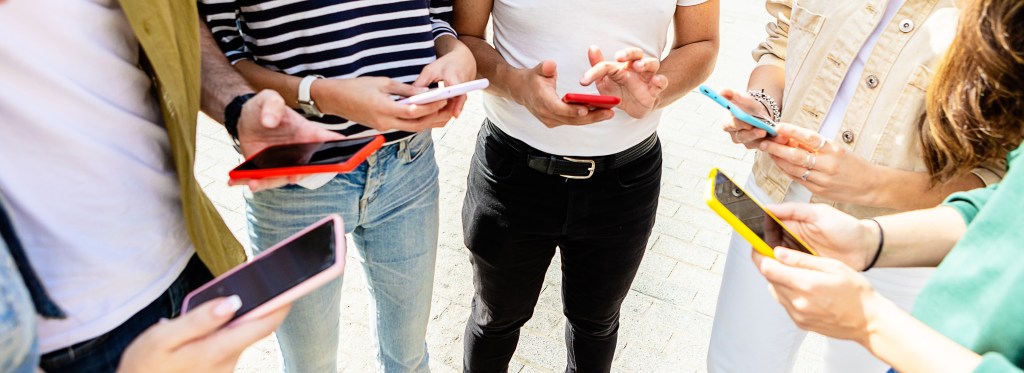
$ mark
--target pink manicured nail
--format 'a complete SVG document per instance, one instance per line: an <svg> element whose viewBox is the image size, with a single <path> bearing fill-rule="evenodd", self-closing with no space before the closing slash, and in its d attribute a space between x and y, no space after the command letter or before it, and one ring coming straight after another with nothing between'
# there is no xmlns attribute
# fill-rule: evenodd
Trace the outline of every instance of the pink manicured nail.
<svg viewBox="0 0 1024 373"><path fill-rule="evenodd" d="M221 317L231 315L240 309L242 305L242 301L238 295L232 295L224 300L219 304L215 307L214 312L215 316Z"/></svg>

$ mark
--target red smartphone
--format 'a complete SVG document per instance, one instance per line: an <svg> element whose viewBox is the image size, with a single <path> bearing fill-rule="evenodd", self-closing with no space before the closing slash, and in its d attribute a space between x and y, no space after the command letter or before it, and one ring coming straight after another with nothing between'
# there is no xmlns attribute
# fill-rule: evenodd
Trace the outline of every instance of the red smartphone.
<svg viewBox="0 0 1024 373"><path fill-rule="evenodd" d="M187 295L182 306L183 313L213 299L235 295L241 299L242 305L233 317L231 323L255 319L270 313L340 276L343 272L346 254L343 223L339 215L330 215L265 251L248 262L240 265L216 278Z"/></svg>
<svg viewBox="0 0 1024 373"><path fill-rule="evenodd" d="M573 93L568 93L563 97L562 101L568 104L586 105L592 108L611 109L620 103L620 97L601 95L585 94Z"/></svg>
<svg viewBox="0 0 1024 373"><path fill-rule="evenodd" d="M368 137L321 142L279 145L269 147L257 153L229 172L229 178L233 180L257 179L297 175L304 175L320 173L342 173L352 171L371 154L382 146L386 140L380 135Z"/></svg>

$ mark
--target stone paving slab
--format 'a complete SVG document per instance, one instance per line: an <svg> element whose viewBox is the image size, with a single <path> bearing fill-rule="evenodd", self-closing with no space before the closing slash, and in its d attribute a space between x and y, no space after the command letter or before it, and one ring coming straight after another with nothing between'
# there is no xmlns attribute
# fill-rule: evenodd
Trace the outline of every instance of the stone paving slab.
<svg viewBox="0 0 1024 373"><path fill-rule="evenodd" d="M739 181L746 180L754 154L732 143L719 127L725 111L705 98L691 93L665 109L659 130L664 150L663 187L656 226L648 246L648 251L622 310L621 331L613 367L616 372L703 372L730 229L707 208L702 199L701 192L709 169L717 166ZM462 117L445 127L434 131L441 184L441 210L440 239L428 338L432 372L457 372L461 370L463 332L472 294L471 269L462 241L461 210L469 162L483 115L479 94L472 94ZM509 371L513 372L559 372L565 370L564 319L561 312L559 260L557 255L548 272L534 318L524 326L519 346ZM764 35L763 27L768 18L761 0L722 0L722 44L717 66L708 82L709 86L743 88L753 64L749 52ZM247 244L243 189L226 187L227 171L241 161L221 127L207 118L202 118L199 132L196 174L235 235ZM369 301L363 272L355 260L348 260L343 289L339 369L344 372L374 372L375 359L369 338ZM273 335L251 347L243 355L236 372L281 372L281 359ZM823 339L813 334L801 347L796 372L818 372Z"/></svg>

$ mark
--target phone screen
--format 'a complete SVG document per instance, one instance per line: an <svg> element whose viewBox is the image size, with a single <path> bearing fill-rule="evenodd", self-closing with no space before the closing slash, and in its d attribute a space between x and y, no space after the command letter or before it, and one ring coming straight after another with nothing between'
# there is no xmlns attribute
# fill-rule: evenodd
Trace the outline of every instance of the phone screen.
<svg viewBox="0 0 1024 373"><path fill-rule="evenodd" d="M335 225L331 219L321 225L296 238L277 249L258 256L244 267L228 276L216 280L215 284L192 296L189 306L190 309L215 298L238 295L242 302L242 306L236 313L232 319L239 317L335 264Z"/></svg>
<svg viewBox="0 0 1024 373"><path fill-rule="evenodd" d="M361 149L374 140L374 136L360 138L311 143L282 145L269 147L252 158L246 161L236 168L236 170L258 170L263 169L317 165L339 164L345 162Z"/></svg>
<svg viewBox="0 0 1024 373"><path fill-rule="evenodd" d="M813 253L802 244L786 229L775 219L765 211L750 197L731 180L720 172L716 174L715 189L716 199L728 210L772 248L780 246L814 255Z"/></svg>

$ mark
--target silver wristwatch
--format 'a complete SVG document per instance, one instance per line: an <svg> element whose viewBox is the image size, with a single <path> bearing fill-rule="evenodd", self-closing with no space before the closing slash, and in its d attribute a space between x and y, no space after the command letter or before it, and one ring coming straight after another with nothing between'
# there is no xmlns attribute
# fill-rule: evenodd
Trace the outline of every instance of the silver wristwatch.
<svg viewBox="0 0 1024 373"><path fill-rule="evenodd" d="M312 100L310 90L312 84L315 80L325 78L321 75L308 75L301 80L298 89L298 99L297 101L302 111L308 116L323 117L324 115L316 106L314 101Z"/></svg>

